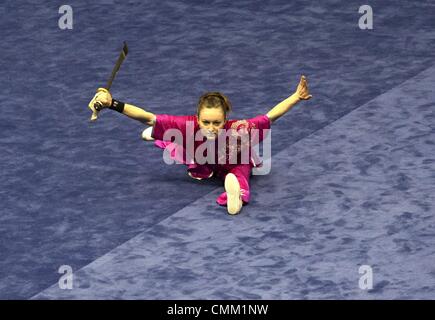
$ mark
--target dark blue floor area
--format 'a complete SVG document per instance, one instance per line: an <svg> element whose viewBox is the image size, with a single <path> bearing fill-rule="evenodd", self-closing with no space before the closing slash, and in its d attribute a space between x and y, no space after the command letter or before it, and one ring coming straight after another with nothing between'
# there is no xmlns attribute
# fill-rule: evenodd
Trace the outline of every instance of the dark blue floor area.
<svg viewBox="0 0 435 320"><path fill-rule="evenodd" d="M199 4L191 2L120 2L108 1L74 2L74 30L60 30L57 26L59 1L36 1L8 2L0 4L0 33L2 40L0 97L3 103L0 121L1 136L0 191L2 206L0 217L0 298L29 298L58 280L57 268L64 263L78 269L220 186L219 181L199 182L190 180L181 166L165 166L160 151L142 142L140 136L143 126L115 113L104 112L96 123L89 123L90 112L87 105L97 87L104 85L123 41L128 41L130 52L111 90L116 98L150 109L154 113L192 114L198 97L205 91L222 90L234 104L234 118L251 117L265 112L293 92L301 74L307 75L314 99L295 108L273 126L273 154L288 149L291 145L431 66L434 60L435 38L434 26L435 6L430 2L374 1L374 30L364 31L357 28L360 2L354 1L328 1L323 3L298 1L216 1Z"/></svg>

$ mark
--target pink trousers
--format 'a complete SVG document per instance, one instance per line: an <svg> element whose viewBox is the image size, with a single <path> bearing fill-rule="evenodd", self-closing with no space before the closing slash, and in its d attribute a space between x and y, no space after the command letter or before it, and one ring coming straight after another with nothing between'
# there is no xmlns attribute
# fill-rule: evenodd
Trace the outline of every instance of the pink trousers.
<svg viewBox="0 0 435 320"><path fill-rule="evenodd" d="M190 176L193 178L200 179L212 177L212 173L223 180L225 180L226 175L229 173L233 173L236 177L240 185L243 204L248 204L250 197L250 192L249 181L252 169L252 164L238 164L236 165L230 165L226 166L218 165L189 165L188 171ZM226 206L227 202L227 195L224 191L216 200L217 203L222 206Z"/></svg>

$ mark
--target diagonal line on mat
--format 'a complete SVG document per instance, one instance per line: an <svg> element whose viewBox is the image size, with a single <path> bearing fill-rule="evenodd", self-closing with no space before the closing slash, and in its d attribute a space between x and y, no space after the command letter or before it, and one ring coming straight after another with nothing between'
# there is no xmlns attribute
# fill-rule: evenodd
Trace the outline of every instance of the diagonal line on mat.
<svg viewBox="0 0 435 320"><path fill-rule="evenodd" d="M170 218L174 215L188 207L204 198L208 197L221 188L217 188L199 198L193 201L182 208L174 212L170 215L142 231L132 238L124 242L81 268L76 271L76 273L91 265L97 266L105 263L113 259L115 255L111 255L116 249L132 241L145 232L146 232L162 222ZM422 71L392 88L377 96L369 100L363 104L355 108L328 124L314 131L308 135L296 141L273 156L277 157L282 153L287 150L287 148L300 142L303 140L308 138L320 131L328 127L334 123L349 116L353 112L360 108L365 106L372 101L382 96L395 89L399 88L409 81L417 77L431 69L434 68L434 65ZM35 299L40 294L52 287L57 285L54 284L32 296L30 299Z"/></svg>

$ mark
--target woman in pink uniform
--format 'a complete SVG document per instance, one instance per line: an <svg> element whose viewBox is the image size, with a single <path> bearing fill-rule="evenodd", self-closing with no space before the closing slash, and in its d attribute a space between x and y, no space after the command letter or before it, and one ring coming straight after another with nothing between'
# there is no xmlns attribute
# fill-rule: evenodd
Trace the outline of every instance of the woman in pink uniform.
<svg viewBox="0 0 435 320"><path fill-rule="evenodd" d="M142 133L143 140L152 141L159 147L166 150L170 157L177 162L187 165L187 172L192 178L199 179L209 178L214 175L224 180L225 191L216 200L219 205L226 206L229 214L236 214L240 212L242 205L248 203L250 198L249 180L253 167L261 165L257 160L251 144L261 142L273 122L290 110L299 100L307 100L312 97L309 93L306 77L302 76L297 87L296 92L281 102L265 114L244 120L229 120L228 115L231 110L231 105L227 97L218 92L208 92L199 99L196 115L186 116L179 116L160 114L154 114L136 106L115 100L106 89L99 88L88 106L93 110L94 103L98 103L104 108L109 108L150 126ZM197 159L199 154L206 157L206 161ZM242 148L246 148L247 157L243 157ZM222 137L226 141L222 144L217 143ZM213 149L215 154L206 154ZM228 139L231 135L235 140ZM243 136L249 138L243 140Z"/></svg>

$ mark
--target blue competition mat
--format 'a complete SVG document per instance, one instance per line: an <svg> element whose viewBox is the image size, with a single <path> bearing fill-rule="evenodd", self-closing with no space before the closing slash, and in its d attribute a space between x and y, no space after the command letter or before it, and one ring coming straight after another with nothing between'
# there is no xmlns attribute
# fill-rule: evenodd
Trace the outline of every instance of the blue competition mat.
<svg viewBox="0 0 435 320"><path fill-rule="evenodd" d="M58 298L209 299L321 299L434 298L434 284L435 166L435 122L434 99L435 5L430 1L371 1L374 19L372 31L358 28L360 2L354 1L209 1L202 3L193 2L109 1L73 1L73 29L59 29L59 1L5 1L0 4L1 67L0 166L0 299ZM111 88L114 97L160 114L194 114L197 100L205 91L222 91L231 99L234 109L231 118L246 118L263 114L294 92L301 74L307 75L313 99L299 104L272 126L272 170L269 175L252 177L252 201L237 217L227 216L225 208L216 205L215 198L222 190L221 180L197 181L187 176L184 166L164 164L161 151L140 138L145 125L104 109L97 122L91 123L87 105L97 88L105 84L124 40L131 50ZM75 275L74 290L61 290L57 284L61 265L71 266ZM359 266L368 264L373 270L373 290L359 288Z"/></svg>

